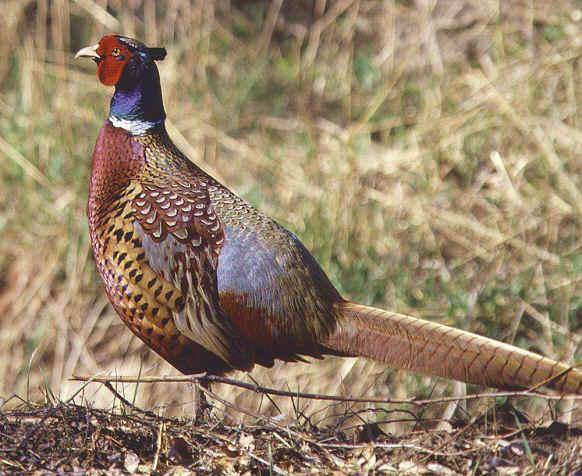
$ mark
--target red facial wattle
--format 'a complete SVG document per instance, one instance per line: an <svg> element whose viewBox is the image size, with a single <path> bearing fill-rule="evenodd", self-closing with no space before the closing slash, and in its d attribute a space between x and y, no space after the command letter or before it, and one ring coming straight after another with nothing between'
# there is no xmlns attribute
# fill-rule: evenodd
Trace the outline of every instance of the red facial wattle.
<svg viewBox="0 0 582 476"><path fill-rule="evenodd" d="M123 43L115 36L105 36L100 42L97 51L100 57L97 73L99 79L104 85L113 86L117 84L129 59L133 54L124 43Z"/></svg>

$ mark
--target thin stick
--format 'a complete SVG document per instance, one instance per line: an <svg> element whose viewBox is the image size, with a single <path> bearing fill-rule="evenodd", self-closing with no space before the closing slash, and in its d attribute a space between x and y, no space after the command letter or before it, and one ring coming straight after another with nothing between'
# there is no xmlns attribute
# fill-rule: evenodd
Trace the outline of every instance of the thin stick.
<svg viewBox="0 0 582 476"><path fill-rule="evenodd" d="M116 379L112 379L108 381L99 382L104 384L107 389L126 406L137 412L142 414L151 418L160 419L163 421L169 421L167 418L157 415L153 412L149 410L142 409L135 405L129 401L118 392L113 386L110 382L120 383Z"/></svg>
<svg viewBox="0 0 582 476"><path fill-rule="evenodd" d="M461 456L475 451L472 449L456 452L437 452L424 447L412 444L394 444L373 442L373 444L355 444L333 443L320 443L321 446L327 448L350 449L369 448L371 445L373 448L394 449L411 449L420 452L426 453L432 456Z"/></svg>
<svg viewBox="0 0 582 476"><path fill-rule="evenodd" d="M166 424L162 421L159 426L157 434L156 445L156 449L152 465L152 472L155 472L157 468L159 462L159 458L161 450L162 444L162 436L164 431L165 425Z"/></svg>
<svg viewBox="0 0 582 476"><path fill-rule="evenodd" d="M231 378L213 375L199 375L197 376L176 376L146 377L142 376L138 378L130 376L103 377L87 376L73 376L71 380L76 381L89 381L107 384L112 382L119 383L145 383L196 382L221 383L246 389L258 393L274 395L286 397L343 402L392 404L402 404L419 406L463 400L471 400L487 398L508 397L537 397L549 400L562 400L567 399L582 400L582 396L549 395L527 390L472 394L463 396L421 400L407 399L358 398L334 395L329 395L314 393L294 392L271 388L245 382ZM548 383L542 382L538 386Z"/></svg>
<svg viewBox="0 0 582 476"><path fill-rule="evenodd" d="M276 474L283 475L287 475L288 473L277 466L273 463L271 463L260 457L249 450L246 452L250 455L249 456L265 466L267 470L271 471Z"/></svg>

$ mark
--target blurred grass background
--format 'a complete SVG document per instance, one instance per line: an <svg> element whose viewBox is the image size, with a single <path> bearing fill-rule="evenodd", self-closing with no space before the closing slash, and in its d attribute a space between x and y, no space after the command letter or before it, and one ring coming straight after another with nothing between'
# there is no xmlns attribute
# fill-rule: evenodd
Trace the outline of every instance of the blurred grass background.
<svg viewBox="0 0 582 476"><path fill-rule="evenodd" d="M582 9L580 1L375 0L230 1L4 0L0 49L0 396L16 393L31 400L74 395L80 385L66 380L74 374L159 374L175 372L133 337L108 306L90 253L85 212L90 158L97 133L107 114L111 90L98 83L93 63L72 60L74 52L113 31L168 48L168 59L159 63L170 135L189 157L259 208L299 235L344 295L359 302L444 322L571 362L576 360L582 322ZM392 397L450 395L453 383L395 371L357 359L330 359L312 364L277 365L274 370L256 369L252 374L261 384L306 391ZM164 407L168 413L188 412L189 389L175 384L123 388L139 405ZM277 400L282 412L319 422L339 411L316 402ZM267 400L228 388L221 393L244 407L278 414ZM111 405L112 395L92 383L83 394L97 405Z"/></svg>

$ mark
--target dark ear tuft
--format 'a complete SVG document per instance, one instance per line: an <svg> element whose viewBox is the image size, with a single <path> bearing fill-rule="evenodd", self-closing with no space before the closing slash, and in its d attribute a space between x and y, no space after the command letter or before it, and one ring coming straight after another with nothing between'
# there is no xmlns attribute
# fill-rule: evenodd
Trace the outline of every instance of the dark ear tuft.
<svg viewBox="0 0 582 476"><path fill-rule="evenodd" d="M148 48L148 52L150 56L152 59L157 61L162 60L165 58L167 53L165 48Z"/></svg>

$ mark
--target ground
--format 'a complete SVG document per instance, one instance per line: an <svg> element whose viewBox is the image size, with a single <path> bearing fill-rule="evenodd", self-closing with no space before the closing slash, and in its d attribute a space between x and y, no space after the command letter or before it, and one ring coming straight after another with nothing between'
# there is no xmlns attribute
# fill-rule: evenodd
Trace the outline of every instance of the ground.
<svg viewBox="0 0 582 476"><path fill-rule="evenodd" d="M164 418L134 410L129 413L122 413L71 404L40 406L23 405L17 409L0 413L0 472L56 472L102 474L124 474L128 473L185 475L190 474L360 474L374 471L386 474L434 474L441 475L464 474L554 474L573 475L582 473L582 431L557 422L540 428L521 420L525 418L508 405L496 408L496 421L479 418L470 421L456 421L447 431L425 428L421 420L417 429L399 438L384 434L375 427L361 427L351 435L329 428L283 426L272 419L259 419L253 424L232 426L210 417L196 424L190 419Z"/></svg>

